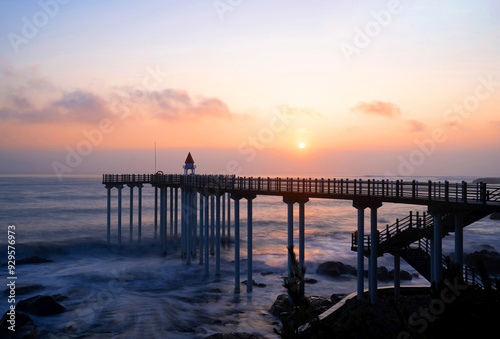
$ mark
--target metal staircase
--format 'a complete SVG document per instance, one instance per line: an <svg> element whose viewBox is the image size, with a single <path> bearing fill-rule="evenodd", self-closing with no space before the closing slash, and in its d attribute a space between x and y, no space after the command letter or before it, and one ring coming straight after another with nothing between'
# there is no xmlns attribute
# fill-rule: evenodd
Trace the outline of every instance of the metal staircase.
<svg viewBox="0 0 500 339"><path fill-rule="evenodd" d="M427 213L411 212L408 216L402 219L397 219L394 224L386 226L385 230L379 233L378 257L387 253L398 254L409 264L426 279L430 281L431 272L430 268L431 264L430 247L431 240L433 237L433 227L434 221L433 216ZM463 211L464 215L463 220L463 228L485 217L492 212L477 210L471 210L469 211ZM472 269L464 265L463 269L464 281L475 286L484 287L479 274ZM444 237L455 230L455 219L453 214L445 214L442 218L442 232L441 236ZM371 235L365 235L363 240L365 257L370 255L371 239ZM357 251L358 244L357 233L352 233L352 250ZM500 190L490 192L490 199L494 193L495 199L500 199ZM443 256L442 264L444 269L448 268L446 258Z"/></svg>

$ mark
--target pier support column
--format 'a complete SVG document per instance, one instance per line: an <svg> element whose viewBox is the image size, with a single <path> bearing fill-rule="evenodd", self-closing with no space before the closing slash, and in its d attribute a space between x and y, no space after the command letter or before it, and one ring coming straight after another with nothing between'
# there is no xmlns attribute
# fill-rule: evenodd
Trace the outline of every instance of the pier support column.
<svg viewBox="0 0 500 339"><path fill-rule="evenodd" d="M159 231L160 243L163 250L163 244L164 240L163 233L163 227L165 215L164 206L164 192L165 188L164 187L160 187L159 197L159 210L160 214L159 219Z"/></svg>
<svg viewBox="0 0 500 339"><path fill-rule="evenodd" d="M400 255L398 254L394 254L394 295L395 297L399 297L400 295Z"/></svg>
<svg viewBox="0 0 500 339"><path fill-rule="evenodd" d="M156 185L155 190L155 194L154 213L154 239L157 239L158 218L158 188Z"/></svg>
<svg viewBox="0 0 500 339"><path fill-rule="evenodd" d="M221 240L221 195L217 193L216 200L216 265L215 274L218 278L220 275L220 262Z"/></svg>
<svg viewBox="0 0 500 339"><path fill-rule="evenodd" d="M253 250L253 211L252 202L256 195L252 195L250 196L246 196L247 202L247 292L251 292L253 288L253 264L252 260Z"/></svg>
<svg viewBox="0 0 500 339"><path fill-rule="evenodd" d="M234 194L231 194L231 197L234 201L234 227L235 249L235 286L234 293L240 293L240 199L242 198Z"/></svg>
<svg viewBox="0 0 500 339"><path fill-rule="evenodd" d="M142 189L143 185L141 184L139 185L138 186L138 242L141 242L142 234Z"/></svg>
<svg viewBox="0 0 500 339"><path fill-rule="evenodd" d="M221 219L222 233L222 238L225 239L226 237L226 224L225 219L226 221L225 214L225 193L223 193L222 196L221 206L222 210L221 213L222 221Z"/></svg>
<svg viewBox="0 0 500 339"><path fill-rule="evenodd" d="M196 258L197 252L197 201L197 191L192 191L192 248L192 256Z"/></svg>
<svg viewBox="0 0 500 339"><path fill-rule="evenodd" d="M215 206L215 197L214 195L210 195L210 253L213 257L215 254L215 236L214 232L215 228L215 212L214 214Z"/></svg>
<svg viewBox="0 0 500 339"><path fill-rule="evenodd" d="M132 242L133 238L133 191L134 185L132 184L133 185L129 185L130 189L130 209L129 229L129 242Z"/></svg>
<svg viewBox="0 0 500 339"><path fill-rule="evenodd" d="M160 192L162 195L162 199L161 208L163 212L163 217L161 221L160 229L162 239L163 253L164 256L167 255L167 230L166 226L167 222L167 187L162 187L161 192Z"/></svg>
<svg viewBox="0 0 500 339"><path fill-rule="evenodd" d="M178 187L175 187L174 202L174 229L175 237L179 236L178 235Z"/></svg>
<svg viewBox="0 0 500 339"><path fill-rule="evenodd" d="M298 201L299 205L299 265L301 270L305 270L305 204L310 200L307 198L303 198ZM304 283L302 280L301 287L303 294L304 292Z"/></svg>
<svg viewBox="0 0 500 339"><path fill-rule="evenodd" d="M174 234L174 214L173 216L174 210L174 196L173 187L170 187L170 237L173 238Z"/></svg>
<svg viewBox="0 0 500 339"><path fill-rule="evenodd" d="M295 202L294 200L284 196L283 200L287 205L287 247L290 248L294 245L293 234L293 205ZM291 278L292 270L292 263L291 258L287 250L288 262L288 276L289 280Z"/></svg>
<svg viewBox="0 0 500 339"><path fill-rule="evenodd" d="M287 245L289 249L294 245L293 232L293 204L298 202L299 206L299 266L301 270L305 268L305 205L310 199L306 197L288 196L284 196L283 201L287 204L288 214L287 222L288 226L288 241ZM288 260L288 276L290 279L292 272L292 265L291 258L287 250ZM303 290L305 285L301 284L300 288Z"/></svg>
<svg viewBox="0 0 500 339"><path fill-rule="evenodd" d="M205 241L204 236L205 238L204 231L204 222L203 224L204 218L204 195L200 193L199 210L199 216L200 214L199 221L199 226L200 224L199 233L199 265L203 264L204 252L204 243Z"/></svg>
<svg viewBox="0 0 500 339"><path fill-rule="evenodd" d="M185 198L185 193L184 189L181 188L180 195L181 202L180 203L180 212L181 210L180 216L181 236L180 242L181 246L181 258L185 259L185 237L184 232L185 226L184 228L185 218L185 212L184 214L185 204L184 200Z"/></svg>
<svg viewBox="0 0 500 339"><path fill-rule="evenodd" d="M227 238L230 239L231 235L230 227L231 213L231 199L228 193L227 204Z"/></svg>
<svg viewBox="0 0 500 339"><path fill-rule="evenodd" d="M362 300L364 293L364 231L364 220L365 216L364 211L367 206L363 204L357 203L356 201L352 204L357 210L357 232L355 236L355 239L357 247L357 298Z"/></svg>
<svg viewBox="0 0 500 339"><path fill-rule="evenodd" d="M204 224L205 228L204 237L205 235L204 244L205 264L204 268L204 272L205 276L209 276L209 239L210 241L209 234L209 196L207 193L205 196L205 203Z"/></svg>
<svg viewBox="0 0 500 339"><path fill-rule="evenodd" d="M377 209L383 204L378 203L376 204L370 204L371 216L371 234L370 249L369 272L369 289L370 301L372 305L376 304L377 300L377 264L378 252L379 234L377 226Z"/></svg>
<svg viewBox="0 0 500 339"><path fill-rule="evenodd" d="M107 193L107 245L110 245L111 237L111 190L112 186L106 185Z"/></svg>
<svg viewBox="0 0 500 339"><path fill-rule="evenodd" d="M122 216L122 193L123 185L119 185L118 187L117 185L118 193L118 244L121 245L121 236Z"/></svg>
<svg viewBox="0 0 500 339"><path fill-rule="evenodd" d="M456 214L455 215L455 263L459 266L460 270L460 274L462 274L463 266L464 262L463 245L463 230L464 224L463 219L463 215L459 213L458 213Z"/></svg>
<svg viewBox="0 0 500 339"><path fill-rule="evenodd" d="M439 283L441 279L442 275L442 262L441 264L442 256L442 212L434 212L432 213L434 220L434 227L432 243L433 243L431 256L431 260L433 263L432 268L433 272L432 279L431 283Z"/></svg>
<svg viewBox="0 0 500 339"><path fill-rule="evenodd" d="M192 247L191 249L192 241L192 216L193 218L192 209L192 191L186 190L185 194L184 211L186 219L184 226L185 249L186 257L186 264L191 266Z"/></svg>

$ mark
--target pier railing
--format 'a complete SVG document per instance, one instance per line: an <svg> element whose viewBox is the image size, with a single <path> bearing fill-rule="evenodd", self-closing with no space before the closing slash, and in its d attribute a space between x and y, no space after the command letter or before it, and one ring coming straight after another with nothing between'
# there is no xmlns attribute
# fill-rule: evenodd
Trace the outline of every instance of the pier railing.
<svg viewBox="0 0 500 339"><path fill-rule="evenodd" d="M483 280L483 278L479 272L475 269L463 263L462 270L462 278L466 284L470 285L484 289L486 284ZM429 258L431 254L431 240L426 238L422 238L417 242L418 248L426 253ZM451 262L448 256L442 255L441 263L444 269L450 269ZM497 288L496 282L494 279L490 279L489 285L493 288Z"/></svg>
<svg viewBox="0 0 500 339"><path fill-rule="evenodd" d="M423 202L429 201L458 202L463 203L473 202L477 203L500 202L500 185L488 185L484 183L471 183L464 182L458 183L425 181L427 182L396 180L379 180L306 178L256 177L240 177L232 175L189 175L167 174L103 174L103 184L122 184L149 183L155 185L176 185L201 189L209 189L229 191L249 191L262 194L270 194L283 195L287 193L297 193L320 197L326 197L330 196L351 198L362 197L372 197L387 200L411 200Z"/></svg>

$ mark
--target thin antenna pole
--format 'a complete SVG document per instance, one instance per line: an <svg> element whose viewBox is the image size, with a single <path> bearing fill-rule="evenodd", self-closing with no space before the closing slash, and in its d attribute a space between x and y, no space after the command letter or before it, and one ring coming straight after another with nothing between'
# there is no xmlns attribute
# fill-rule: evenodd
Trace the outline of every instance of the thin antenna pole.
<svg viewBox="0 0 500 339"><path fill-rule="evenodd" d="M156 168L156 140L155 143L155 169L154 173L156 174L157 173Z"/></svg>

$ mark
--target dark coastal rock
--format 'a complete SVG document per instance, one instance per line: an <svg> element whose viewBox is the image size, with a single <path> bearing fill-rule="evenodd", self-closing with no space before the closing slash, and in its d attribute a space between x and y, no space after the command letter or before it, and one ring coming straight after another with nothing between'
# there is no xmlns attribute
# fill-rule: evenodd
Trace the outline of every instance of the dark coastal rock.
<svg viewBox="0 0 500 339"><path fill-rule="evenodd" d="M44 258L38 256L34 256L32 257L21 259L16 261L16 265L29 264L36 264L52 262L52 260Z"/></svg>
<svg viewBox="0 0 500 339"><path fill-rule="evenodd" d="M15 311L15 331L9 330L9 326L13 325L9 321L11 316L6 311L0 321L0 337L7 339L37 339L36 326L32 320L27 314L21 312Z"/></svg>
<svg viewBox="0 0 500 339"><path fill-rule="evenodd" d="M262 339L260 338L262 337L251 334L242 332L232 332L228 333L217 333L204 338L208 339Z"/></svg>
<svg viewBox="0 0 500 339"><path fill-rule="evenodd" d="M271 307L269 312L274 315L279 316L281 316L286 313L290 312L291 308L289 303L287 294L279 294L272 306Z"/></svg>
<svg viewBox="0 0 500 339"><path fill-rule="evenodd" d="M490 217L491 220L500 220L500 212L495 212L491 214Z"/></svg>
<svg viewBox="0 0 500 339"><path fill-rule="evenodd" d="M392 275L385 266L381 266L377 268L377 279L380 281L390 281L394 279L394 275L392 271Z"/></svg>
<svg viewBox="0 0 500 339"><path fill-rule="evenodd" d="M341 262L335 261L329 261L319 265L316 272L318 274L323 274L336 277L342 274L347 274L356 275L356 269L350 265L346 265Z"/></svg>
<svg viewBox="0 0 500 339"><path fill-rule="evenodd" d="M332 294L330 298L330 299L333 305L334 304L335 304L342 300L345 296L345 294Z"/></svg>
<svg viewBox="0 0 500 339"><path fill-rule="evenodd" d="M306 298L310 301L313 311L312 310L313 316L318 316L322 313L326 311L334 305L336 303L333 303L331 299L323 297L317 296L310 296Z"/></svg>
<svg viewBox="0 0 500 339"><path fill-rule="evenodd" d="M332 261L328 261L319 265L316 272L318 274L323 274L331 276L336 277L343 274L347 274L355 276L357 275L357 269L351 265L347 265L341 262ZM381 266L377 268L377 279L381 281L390 281L394 280L394 271L392 270L389 271L385 266ZM408 271L400 270L400 280L412 280L412 276ZM368 277L368 272L366 269L363 276Z"/></svg>
<svg viewBox="0 0 500 339"><path fill-rule="evenodd" d="M58 302L68 299L68 296L64 294L60 293L57 294L52 295L52 297Z"/></svg>
<svg viewBox="0 0 500 339"><path fill-rule="evenodd" d="M318 283L318 280L313 278L305 278L304 281L304 283L309 284L314 284Z"/></svg>
<svg viewBox="0 0 500 339"><path fill-rule="evenodd" d="M22 285L16 286L15 292L17 296L31 293L37 291L45 289L44 285L38 284L32 284L28 285ZM10 292L10 288L8 288L4 290L4 295L8 295Z"/></svg>
<svg viewBox="0 0 500 339"><path fill-rule="evenodd" d="M45 316L57 314L61 313L67 310L55 300L52 296L42 295L38 295L31 298L19 301L17 304L16 309L21 311L40 316Z"/></svg>
<svg viewBox="0 0 500 339"><path fill-rule="evenodd" d="M488 273L493 275L500 274L500 253L495 251L486 250L482 250L479 252L474 252L468 255L465 260L466 265L473 268L477 268L477 261L479 260L483 262L485 268Z"/></svg>
<svg viewBox="0 0 500 339"><path fill-rule="evenodd" d="M411 274L407 271L403 270L400 270L400 280L407 281L412 280L413 278ZM390 270L389 272L388 270L388 279L384 279L378 278L378 280L385 281L393 281L394 279L394 270Z"/></svg>
<svg viewBox="0 0 500 339"><path fill-rule="evenodd" d="M280 294L276 299L270 309L270 313L279 317L287 316L293 312L293 307L289 303L287 294ZM336 303L332 300L324 297L316 296L308 296L307 298L311 306L312 314L314 316L318 315L326 311Z"/></svg>
<svg viewBox="0 0 500 339"><path fill-rule="evenodd" d="M410 273L404 270L401 270L400 273L400 280L408 280L406 281L412 280L413 277L412 276Z"/></svg>
<svg viewBox="0 0 500 339"><path fill-rule="evenodd" d="M262 274L260 275L265 276L275 274L273 272L269 271L264 271L260 273Z"/></svg>
<svg viewBox="0 0 500 339"><path fill-rule="evenodd" d="M262 288L266 287L267 285L262 283L258 283L254 280L252 280L252 286L254 286ZM247 285L248 281L246 280L245 279L242 283L242 284Z"/></svg>

